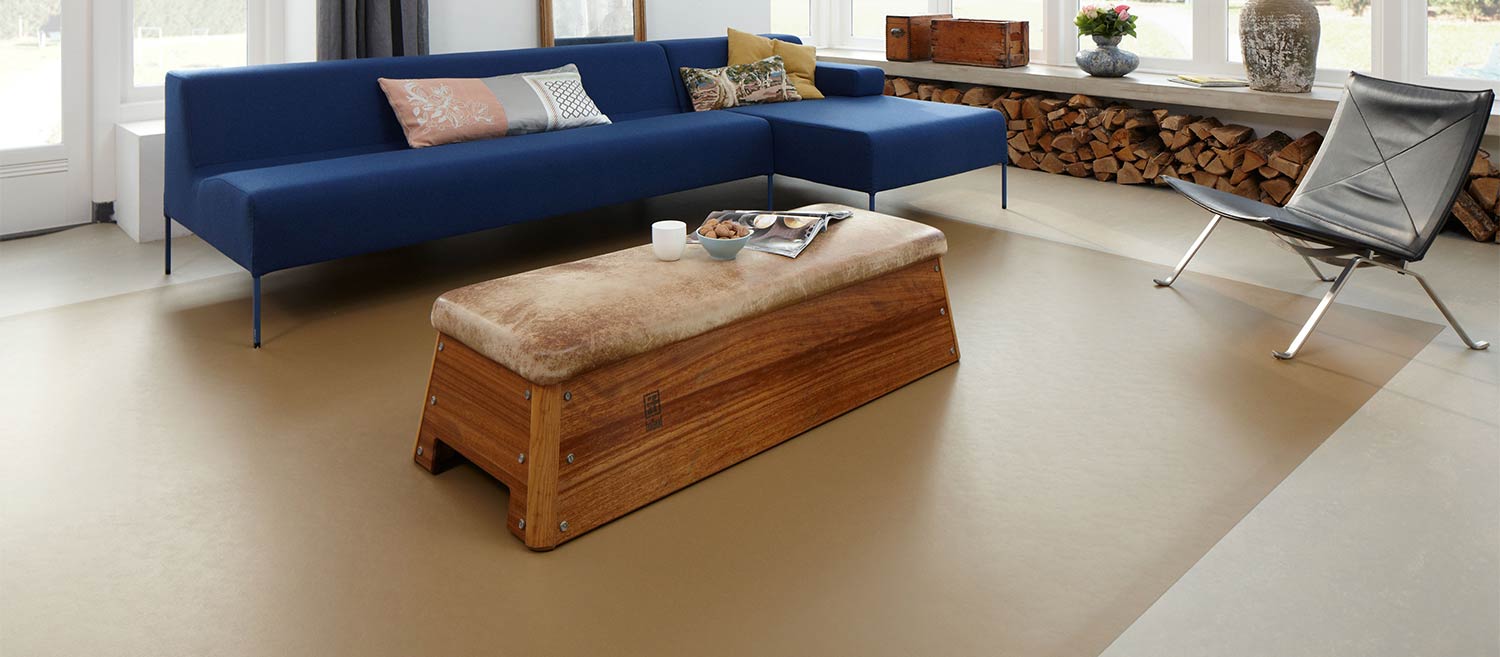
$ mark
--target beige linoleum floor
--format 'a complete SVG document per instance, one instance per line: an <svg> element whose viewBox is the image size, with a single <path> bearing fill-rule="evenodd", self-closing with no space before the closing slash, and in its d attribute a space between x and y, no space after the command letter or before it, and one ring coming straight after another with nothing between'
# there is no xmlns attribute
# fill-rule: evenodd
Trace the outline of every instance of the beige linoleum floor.
<svg viewBox="0 0 1500 657"><path fill-rule="evenodd" d="M178 240L175 276L160 276L159 246L134 246L114 227L96 226L0 246L0 445L10 457L0 465L0 654L476 654L1500 655L1499 354L1467 352L1410 280L1363 271L1297 363L1272 362L1321 289L1297 260L1256 231L1228 225L1200 253L1195 269L1173 290L1153 290L1148 278L1177 257L1206 219L1169 194L1014 171L1011 211L999 211L993 169L881 195L881 210L934 223L950 234L949 275L964 361L549 554L528 554L503 529L505 490L468 466L431 478L407 458L430 347L421 315L434 290L639 241L643 221L756 200L761 187L748 182L267 277L266 350L248 350L248 276L193 238ZM1422 268L1476 335L1500 338L1500 249L1444 236ZM860 200L857 195L789 180L778 185L781 204Z"/></svg>

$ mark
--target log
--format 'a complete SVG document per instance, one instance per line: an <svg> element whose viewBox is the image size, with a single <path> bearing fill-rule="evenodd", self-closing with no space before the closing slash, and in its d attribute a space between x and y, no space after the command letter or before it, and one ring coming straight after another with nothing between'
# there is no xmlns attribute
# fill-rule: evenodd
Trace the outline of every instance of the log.
<svg viewBox="0 0 1500 657"><path fill-rule="evenodd" d="M911 81L905 78L898 77L891 80L893 95L900 97L909 97L916 94L916 88Z"/></svg>
<svg viewBox="0 0 1500 657"><path fill-rule="evenodd" d="M1235 184L1232 183L1232 193L1246 198L1255 199L1259 197L1260 193L1260 185L1253 180L1247 179Z"/></svg>
<svg viewBox="0 0 1500 657"><path fill-rule="evenodd" d="M1171 140L1163 139L1167 146L1170 150L1177 151L1187 147L1196 140L1195 136L1188 128L1182 128L1176 132Z"/></svg>
<svg viewBox="0 0 1500 657"><path fill-rule="evenodd" d="M1067 102L1068 106L1078 108L1098 108L1102 107L1103 103L1093 97L1081 94L1077 94L1070 97Z"/></svg>
<svg viewBox="0 0 1500 657"><path fill-rule="evenodd" d="M1216 150L1217 154L1226 167L1233 169L1237 169L1242 161L1245 151L1245 147L1235 147L1227 149Z"/></svg>
<svg viewBox="0 0 1500 657"><path fill-rule="evenodd" d="M1201 117L1186 115L1170 115L1158 121L1161 129L1175 132L1184 129L1190 124L1199 121Z"/></svg>
<svg viewBox="0 0 1500 657"><path fill-rule="evenodd" d="M1140 170L1133 164L1129 163L1125 163L1120 166L1117 175L1117 184L1141 184L1147 181Z"/></svg>
<svg viewBox="0 0 1500 657"><path fill-rule="evenodd" d="M1009 147L1009 153L1011 162L1024 169L1030 170L1034 170L1038 168L1036 162L1027 154L1019 151L1013 147Z"/></svg>
<svg viewBox="0 0 1500 657"><path fill-rule="evenodd" d="M1296 164L1303 165L1311 162L1322 143L1323 137L1319 132L1310 132L1287 145L1276 154L1286 160Z"/></svg>
<svg viewBox="0 0 1500 657"><path fill-rule="evenodd" d="M1204 171L1194 171L1191 175L1193 182L1200 185L1211 188L1216 187L1221 177Z"/></svg>
<svg viewBox="0 0 1500 657"><path fill-rule="evenodd" d="M1144 110L1128 110L1123 114L1124 118L1123 126L1125 129L1146 128L1154 130L1158 128L1159 124L1154 114Z"/></svg>
<svg viewBox="0 0 1500 657"><path fill-rule="evenodd" d="M1497 230L1497 225L1495 220L1485 208L1480 207L1479 203L1466 191L1461 191L1452 210L1453 215L1468 231L1473 238L1480 241L1489 241L1495 239Z"/></svg>
<svg viewBox="0 0 1500 657"><path fill-rule="evenodd" d="M1050 173L1061 173L1066 169L1067 164L1058 158L1056 154L1052 153L1047 153L1039 163L1039 168Z"/></svg>
<svg viewBox="0 0 1500 657"><path fill-rule="evenodd" d="M1282 178L1275 178L1260 183L1259 188L1264 192L1278 205L1284 204L1291 194L1294 188L1293 183L1289 180Z"/></svg>
<svg viewBox="0 0 1500 657"><path fill-rule="evenodd" d="M994 87L984 85L980 85L971 88L967 91L963 93L960 102L965 105L976 106L986 106L997 100L1000 91Z"/></svg>
<svg viewBox="0 0 1500 657"><path fill-rule="evenodd" d="M1269 167L1293 179L1299 179L1304 167L1302 164L1296 163L1284 157L1278 153L1278 154L1272 157L1268 164Z"/></svg>
<svg viewBox="0 0 1500 657"><path fill-rule="evenodd" d="M942 88L940 86L928 83L923 83L918 85L916 97L920 100L930 100L936 93L940 92Z"/></svg>
<svg viewBox="0 0 1500 657"><path fill-rule="evenodd" d="M1025 140L1025 135L1018 133L1007 140L1008 145L1015 150L1022 152L1029 152L1033 146Z"/></svg>
<svg viewBox="0 0 1500 657"><path fill-rule="evenodd" d="M1257 169L1266 165L1272 157L1292 141L1290 137L1281 131L1275 131L1270 134L1249 143L1246 148L1239 168L1249 171Z"/></svg>
<svg viewBox="0 0 1500 657"><path fill-rule="evenodd" d="M1070 175L1077 177L1086 177L1092 174L1092 164L1085 162L1080 162L1067 165L1066 172Z"/></svg>
<svg viewBox="0 0 1500 657"><path fill-rule="evenodd" d="M1247 126L1231 124L1211 129L1209 134L1223 145L1229 147L1236 146L1248 140L1253 134L1253 129Z"/></svg>
<svg viewBox="0 0 1500 657"><path fill-rule="evenodd" d="M1053 140L1052 147L1057 150L1066 153L1073 153L1078 150L1079 146L1078 140L1070 133L1060 135Z"/></svg>
<svg viewBox="0 0 1500 657"><path fill-rule="evenodd" d="M1143 177L1154 182L1162 175L1162 165L1153 159L1147 162L1143 170Z"/></svg>
<svg viewBox="0 0 1500 657"><path fill-rule="evenodd" d="M1492 177L1500 174L1492 163L1488 152L1481 149L1476 155L1469 173L1470 177Z"/></svg>
<svg viewBox="0 0 1500 657"><path fill-rule="evenodd" d="M1189 125L1188 128L1197 139L1204 140L1210 138L1212 129L1220 127L1222 124L1216 119L1212 117L1207 117Z"/></svg>
<svg viewBox="0 0 1500 657"><path fill-rule="evenodd" d="M1105 156L1094 160L1093 165L1095 173L1113 174L1119 171L1120 167L1119 161L1115 158L1111 156Z"/></svg>
<svg viewBox="0 0 1500 657"><path fill-rule="evenodd" d="M944 90L943 90L937 98L943 103L952 104L957 104L962 98L965 93L955 88L949 88Z"/></svg>
<svg viewBox="0 0 1500 657"><path fill-rule="evenodd" d="M1470 181L1468 188L1468 192L1481 207L1495 214L1500 214L1500 177L1494 178L1476 178Z"/></svg>
<svg viewBox="0 0 1500 657"><path fill-rule="evenodd" d="M1002 111L1008 120L1021 120L1021 100L1013 98L1004 98L999 101Z"/></svg>
<svg viewBox="0 0 1500 657"><path fill-rule="evenodd" d="M1036 97L1029 97L1022 100L1021 107L1021 118L1028 119L1043 119L1045 114L1042 110L1040 104L1040 99Z"/></svg>

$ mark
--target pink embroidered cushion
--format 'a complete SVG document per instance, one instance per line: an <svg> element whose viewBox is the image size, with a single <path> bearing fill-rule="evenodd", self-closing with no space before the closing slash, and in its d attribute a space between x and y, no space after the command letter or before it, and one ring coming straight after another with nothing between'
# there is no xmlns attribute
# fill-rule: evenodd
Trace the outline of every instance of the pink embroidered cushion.
<svg viewBox="0 0 1500 657"><path fill-rule="evenodd" d="M379 83L400 122L409 146L413 148L502 137L508 132L508 122L504 108L491 90L479 79L436 78L430 79L394 79L380 78Z"/></svg>

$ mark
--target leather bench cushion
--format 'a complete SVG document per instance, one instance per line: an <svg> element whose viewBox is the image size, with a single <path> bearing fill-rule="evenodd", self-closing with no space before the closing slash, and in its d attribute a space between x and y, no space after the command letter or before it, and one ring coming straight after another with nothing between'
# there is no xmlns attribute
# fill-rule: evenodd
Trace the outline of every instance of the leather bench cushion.
<svg viewBox="0 0 1500 657"><path fill-rule="evenodd" d="M254 168L222 172L207 168L194 197L195 211L218 219L202 230L213 233L215 245L255 275L295 266L384 249L661 194L772 173L770 128L764 121L725 111L645 118L606 125L425 148L364 152L350 156L256 163Z"/></svg>
<svg viewBox="0 0 1500 657"><path fill-rule="evenodd" d="M746 250L730 262L712 261L701 248L691 245L679 262L659 262L647 245L476 284L445 293L435 303L431 317L433 326L533 383L543 385L561 383L593 369L942 255L948 248L942 232L923 224L872 212L856 211L855 216L833 225L796 259ZM846 209L835 205L816 205L806 209Z"/></svg>
<svg viewBox="0 0 1500 657"><path fill-rule="evenodd" d="M842 97L833 95L821 101L740 107L729 110L771 121L774 138L776 173L859 191L876 192L935 179L1006 161L1005 119L998 110L927 102L884 96Z"/></svg>

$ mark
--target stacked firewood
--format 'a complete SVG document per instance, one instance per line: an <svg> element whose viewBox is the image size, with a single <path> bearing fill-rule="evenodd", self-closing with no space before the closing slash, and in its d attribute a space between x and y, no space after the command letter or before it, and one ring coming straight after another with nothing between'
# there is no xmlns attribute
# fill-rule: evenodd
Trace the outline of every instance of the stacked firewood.
<svg viewBox="0 0 1500 657"><path fill-rule="evenodd" d="M1000 111L1007 117L1007 139L1010 161L1022 168L1126 184L1166 184L1166 178L1178 178L1277 206L1285 204L1296 190L1324 139L1316 130L1295 138L1277 130L1260 137L1248 126L1223 123L1212 117L1173 113L1166 109L1145 109L1081 94L1069 96L985 86L914 80L898 77L886 80L886 95L930 101L990 107ZM1477 240L1495 239L1496 186L1500 178L1486 156L1471 173L1470 205L1461 197L1453 212ZM1484 215L1488 225L1475 218Z"/></svg>
<svg viewBox="0 0 1500 657"><path fill-rule="evenodd" d="M1500 241L1500 193L1500 169L1492 163L1488 152L1480 150L1470 168L1468 184L1453 207L1454 216L1476 239Z"/></svg>

